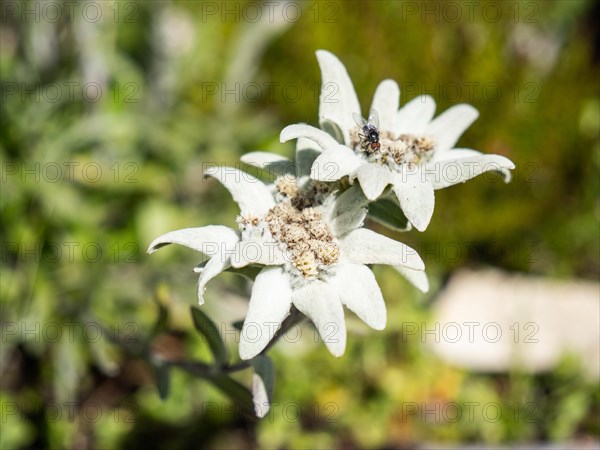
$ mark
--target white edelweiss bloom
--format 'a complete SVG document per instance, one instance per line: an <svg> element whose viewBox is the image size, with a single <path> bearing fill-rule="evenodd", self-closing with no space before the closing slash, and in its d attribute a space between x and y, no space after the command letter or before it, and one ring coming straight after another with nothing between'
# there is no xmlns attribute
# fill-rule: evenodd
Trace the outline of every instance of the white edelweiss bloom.
<svg viewBox="0 0 600 450"><path fill-rule="evenodd" d="M344 66L335 55L320 49L316 54L322 74L322 89L320 98L319 121L321 129L303 124L290 125L282 130L280 137L282 142L302 137L313 140L323 150L312 165L311 178L322 181L336 181L347 175L351 182L357 179L366 197L371 201L375 200L390 186L407 218L420 231L426 230L434 210L434 190L444 188L470 179L484 172L492 170L502 171L508 183L514 164L508 159L499 155L485 155L475 150L454 148L460 136L478 117L478 111L470 105L460 104L452 107L434 119L435 101L431 96L416 97L399 110L400 90L396 82L388 79L381 82L375 92L371 109L373 117L364 123L357 124L354 115L362 115L354 87ZM377 133L369 140L369 134L363 125L374 125Z"/></svg>
<svg viewBox="0 0 600 450"><path fill-rule="evenodd" d="M293 175L297 177L298 183L306 183L311 171L314 161L321 155L322 151L321 147L313 140L306 137L299 137L296 142L295 162L280 155L274 153L259 151L252 152L244 154L241 158L242 162L254 167L260 168L274 176ZM425 270L416 270L401 266L394 266L395 269L409 282L418 289L425 293L429 292L429 284ZM354 212L368 204L368 199L362 195L355 196L355 203L352 209L346 212L336 219L337 222L345 220L362 224L365 216Z"/></svg>
<svg viewBox="0 0 600 450"><path fill-rule="evenodd" d="M386 310L382 295L374 276L366 264L386 264L422 272L425 266L416 251L406 245L362 227L366 212L366 200L360 189L353 186L341 193L335 191L337 184L312 180L306 175L299 178L286 174L276 178L272 189L260 180L237 169L225 167L213 167L206 174L219 180L231 193L242 211L238 219L239 233L225 227L210 228L217 233L209 236L206 227L169 233L159 238L151 244L149 252L169 243L178 243L203 252L210 258L201 275L211 266L209 277L230 266L240 268L252 264L263 266L254 282L247 315L242 329L239 352L242 359L251 359L264 350L294 306L313 321L327 347L333 355L340 357L345 350L346 336L343 306L347 307L372 328L382 330L386 323ZM281 163L282 159L264 154L244 158L264 167ZM220 251L206 249L206 242L212 240ZM307 165L297 170L308 174Z"/></svg>

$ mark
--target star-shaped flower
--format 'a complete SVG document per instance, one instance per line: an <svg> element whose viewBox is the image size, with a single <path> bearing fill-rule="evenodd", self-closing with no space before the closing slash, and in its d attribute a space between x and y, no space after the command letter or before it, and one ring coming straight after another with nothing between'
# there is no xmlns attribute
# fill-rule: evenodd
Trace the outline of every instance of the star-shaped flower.
<svg viewBox="0 0 600 450"><path fill-rule="evenodd" d="M460 136L478 117L478 111L470 105L462 104L452 107L434 119L435 102L431 96L416 97L399 110L400 89L394 80L384 80L377 88L372 102L371 119L378 133L371 137L379 143L373 145L362 126L369 122L357 123L354 116L362 114L353 85L343 64L331 53L319 49L317 56L322 74L322 87L319 112L320 129L304 124L291 125L281 131L281 142L302 137L314 140L323 151L312 165L311 178L322 181L336 181L348 175L351 182L357 179L366 197L371 201L376 200L390 186L407 218L420 231L426 230L434 211L434 190L443 188L465 181L489 170L503 171L507 182L514 165L509 159L499 155L486 155L472 149L454 148Z"/></svg>
<svg viewBox="0 0 600 450"><path fill-rule="evenodd" d="M312 140L304 137L299 137L296 142L295 162L278 154L261 151L257 151L244 154L240 159L245 163L249 165L263 170L272 176L277 176L292 175L298 178L298 183L305 183L310 175L313 164L322 152L322 148ZM429 282L425 270L414 270L402 265L392 266L398 272L415 287L425 293L429 291ZM357 196L354 208L360 208L368 206L369 200L363 196ZM352 213L348 213L345 217L351 217Z"/></svg>
<svg viewBox="0 0 600 450"><path fill-rule="evenodd" d="M240 355L243 359L253 358L266 347L294 306L313 321L328 349L336 356L341 356L345 350L346 336L343 305L374 329L384 329L386 321L386 310L382 295L374 276L366 264L385 264L422 272L425 266L415 250L401 243L361 227L366 214L364 195L354 186L342 191L336 183L324 183L304 177L297 178L288 174L278 177L272 187L238 169L226 167L214 167L206 174L217 179L229 190L242 211L238 217L239 231L224 227L211 226L174 231L156 239L149 247L149 253L166 244L177 243L202 252L210 258L200 273L199 299L207 281L228 267L241 268L252 264L261 267L253 286L248 311L241 334Z"/></svg>

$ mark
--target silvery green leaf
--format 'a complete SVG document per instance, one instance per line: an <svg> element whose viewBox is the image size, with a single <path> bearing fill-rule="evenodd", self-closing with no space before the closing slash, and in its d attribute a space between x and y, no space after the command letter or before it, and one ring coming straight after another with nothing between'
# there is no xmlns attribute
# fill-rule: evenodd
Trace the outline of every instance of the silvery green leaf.
<svg viewBox="0 0 600 450"><path fill-rule="evenodd" d="M310 175L311 168L314 162L321 153L322 150L308 147L301 147L296 152L296 174L298 178ZM301 138L297 141L305 140Z"/></svg>
<svg viewBox="0 0 600 450"><path fill-rule="evenodd" d="M216 325L203 311L192 305L191 310L193 322L196 330L206 338L216 363L223 366L228 360L228 354L227 350Z"/></svg>
<svg viewBox="0 0 600 450"><path fill-rule="evenodd" d="M157 387L161 401L167 398L169 393L170 387L170 367L166 364L158 364L155 368Z"/></svg>
<svg viewBox="0 0 600 450"><path fill-rule="evenodd" d="M253 399L256 416L262 419L268 412L273 399L273 394L275 378L275 370L271 359L266 355L259 355L252 359L251 363L254 369L252 393L253 393Z"/></svg>
<svg viewBox="0 0 600 450"><path fill-rule="evenodd" d="M355 184L347 189L342 193L338 195L332 201L324 203L323 208L328 218L331 228L337 236L341 236L352 230L362 226L367 213L367 209L368 201L359 186Z"/></svg>
<svg viewBox="0 0 600 450"><path fill-rule="evenodd" d="M384 197L369 205L369 210L368 217L389 228L395 231L410 231L412 226L402 211L398 202L398 201L388 197Z"/></svg>
<svg viewBox="0 0 600 450"><path fill-rule="evenodd" d="M295 163L292 161L280 155L272 153L259 151L247 153L241 157L241 161L249 165L260 169L272 176L275 177L288 174L295 174L296 170Z"/></svg>
<svg viewBox="0 0 600 450"><path fill-rule="evenodd" d="M344 139L344 135L339 125L332 121L328 120L323 120L320 124L321 129L331 135L338 143L343 144L345 143Z"/></svg>
<svg viewBox="0 0 600 450"><path fill-rule="evenodd" d="M155 298L155 303L158 308L158 313L156 321L153 328L153 335L157 335L167 330L169 318L169 312L166 306L162 302Z"/></svg>
<svg viewBox="0 0 600 450"><path fill-rule="evenodd" d="M335 197L334 204L330 216L334 218L349 212L359 212L370 203L361 190L357 185L353 185Z"/></svg>
<svg viewBox="0 0 600 450"><path fill-rule="evenodd" d="M249 280L254 281L257 275L259 274L263 267L255 265L250 265L239 268L230 267L225 271L239 275Z"/></svg>
<svg viewBox="0 0 600 450"><path fill-rule="evenodd" d="M234 401L235 405L241 409L242 413L250 417L254 417L255 415L254 405L252 395L249 389L232 378L226 375L207 375L202 377L211 383L227 396Z"/></svg>

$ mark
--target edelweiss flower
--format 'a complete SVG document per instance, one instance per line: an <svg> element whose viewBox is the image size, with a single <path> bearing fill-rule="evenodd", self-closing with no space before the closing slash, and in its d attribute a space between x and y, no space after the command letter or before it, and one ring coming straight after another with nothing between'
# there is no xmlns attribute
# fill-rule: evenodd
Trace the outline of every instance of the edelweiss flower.
<svg viewBox="0 0 600 450"><path fill-rule="evenodd" d="M332 53L320 50L317 55L322 74L322 89L320 98L319 119L321 129L302 124L287 126L281 133L281 142L301 137L313 139L324 151L314 162L311 173L313 179L323 181L336 181L347 175L351 182L357 178L366 197L372 201L379 198L389 184L396 196L405 215L418 230L423 231L429 223L434 209L434 190L443 188L468 180L486 171L498 170L503 172L508 183L514 165L509 159L498 155L485 155L475 150L454 148L459 137L478 117L478 111L470 105L462 104L452 107L434 119L435 102L431 96L422 96L414 99L398 111L400 91L396 81L386 79L378 85L372 103L372 109L378 117L379 148L372 147L360 136L363 132L352 116L361 112L356 92L344 66Z"/></svg>
<svg viewBox="0 0 600 450"><path fill-rule="evenodd" d="M297 139L296 145L295 162L280 155L268 152L258 151L245 154L240 159L247 164L261 169L274 176L292 175L297 177L299 183L305 183L311 172L311 168L314 162L323 150L311 139L301 137ZM398 272L413 285L426 294L429 289L429 283L425 271L411 269L403 265L392 266ZM367 198L361 195L357 192L355 209L367 206L369 202ZM349 212L345 217L350 217L354 213Z"/></svg>
<svg viewBox="0 0 600 450"><path fill-rule="evenodd" d="M422 271L424 267L422 260L414 250L403 244L361 227L366 214L363 195L359 189L352 187L340 193L336 192L337 184L327 184L304 177L298 179L290 175L279 176L271 187L251 175L234 168L214 167L206 174L219 180L230 192L242 211L238 219L239 231L224 227L203 227L174 231L158 238L149 247L149 253L166 244L177 243L198 250L210 257L199 277L199 299L207 281L229 267L239 268L252 264L264 266L256 277L252 291L248 311L241 334L240 355L243 359L253 358L265 348L294 306L313 321L328 349L336 356L341 356L345 348L346 337L343 304L374 329L384 329L386 321L386 310L381 293L373 274L366 264L387 264Z"/></svg>

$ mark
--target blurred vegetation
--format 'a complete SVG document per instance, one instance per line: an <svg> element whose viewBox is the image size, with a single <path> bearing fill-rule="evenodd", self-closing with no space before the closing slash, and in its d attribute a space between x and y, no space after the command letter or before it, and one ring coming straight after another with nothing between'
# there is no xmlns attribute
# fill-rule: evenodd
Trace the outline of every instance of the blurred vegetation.
<svg viewBox="0 0 600 450"><path fill-rule="evenodd" d="M62 14L59 18L36 2L3 2L0 45L2 94L0 131L2 270L0 287L2 324L1 448L250 448L404 447L424 441L491 443L599 437L600 396L570 359L548 375L475 374L445 365L423 349L418 336L404 336L402 322L427 322L429 302L454 268L487 265L553 277L598 279L600 269L599 218L599 113L597 1L491 2L502 14L476 7L471 18L459 1L459 18L442 3L426 3L433 13L424 15L422 2L309 2L256 19L256 3L167 1L102 2L101 21L80 2L54 3ZM376 334L349 317L349 345L343 359L332 358L307 325L299 343L280 342L271 352L277 369L273 414L259 422L246 418L218 389L181 371L172 370L169 398L159 399L152 365L112 341L125 341L154 352L210 359L207 343L194 331L188 307L196 302L194 266L199 256L184 248L172 248L147 258L144 249L155 236L174 229L211 224L233 225L237 210L225 189L201 177L206 163L235 164L244 151L269 150L292 156L292 146L278 144L279 129L294 122L317 123L319 74L314 52L321 47L334 52L346 64L365 110L380 79L393 78L401 84L403 102L423 92L435 96L440 110L465 101L479 109L481 117L461 140L461 145L508 156L517 164L513 182L504 186L499 176L482 176L467 184L436 192L437 208L428 231L394 236L416 247L425 259L434 291L424 297L389 268L375 269L388 305L388 329ZM225 328L232 355L237 353L232 323L242 318L250 286L241 278L225 274L209 285L205 310ZM472 420L446 418L443 407L467 402L501 404L502 418L488 421L476 406ZM458 244L460 253L444 251L448 243ZM249 385L251 374L239 373L238 380ZM423 417L423 407L439 410Z"/></svg>

